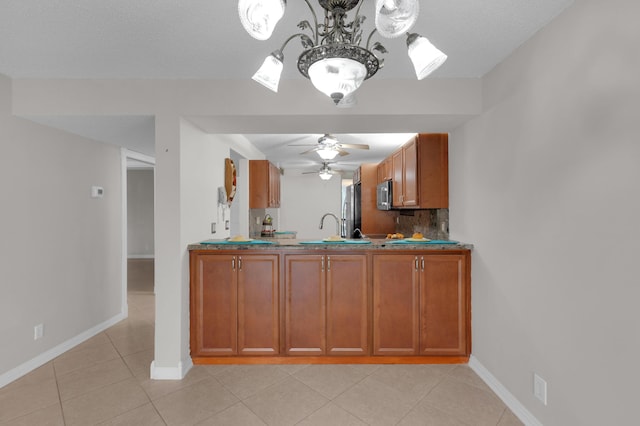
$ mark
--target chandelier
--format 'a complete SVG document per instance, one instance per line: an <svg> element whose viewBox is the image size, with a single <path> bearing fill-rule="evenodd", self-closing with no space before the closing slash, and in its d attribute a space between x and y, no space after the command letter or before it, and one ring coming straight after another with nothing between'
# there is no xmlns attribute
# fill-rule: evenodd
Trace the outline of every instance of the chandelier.
<svg viewBox="0 0 640 426"><path fill-rule="evenodd" d="M364 0L318 0L319 5L324 9L324 20L320 22L309 0L304 0L311 12L313 25L307 19L297 24L300 31L286 39L281 48L272 52L252 78L272 91L277 92L284 61L283 51L290 41L299 37L304 50L298 58L297 65L299 72L305 77L310 79L315 88L330 97L336 105L347 106L354 102L352 95L365 80L373 76L385 63L378 55L388 52L380 42L370 43L376 32L386 38L396 38L406 33L408 52L418 79L423 79L439 67L448 57L422 36L409 32L417 20L419 9L419 0L375 0L375 27L368 36L363 48L362 25L366 17L360 14L360 8ZM286 0L239 0L238 6L241 22L248 33L256 39L265 40L271 36L276 25L285 13ZM350 10L354 12L353 19L349 21L347 14Z"/></svg>

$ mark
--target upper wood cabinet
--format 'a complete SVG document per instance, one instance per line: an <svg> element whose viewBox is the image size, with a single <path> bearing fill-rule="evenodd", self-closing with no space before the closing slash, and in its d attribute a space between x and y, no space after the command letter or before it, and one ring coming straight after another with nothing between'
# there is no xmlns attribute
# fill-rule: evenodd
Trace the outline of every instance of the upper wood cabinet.
<svg viewBox="0 0 640 426"><path fill-rule="evenodd" d="M377 167L377 183L381 183L385 181L393 179L393 166L391 157L387 157L387 158L380 162Z"/></svg>
<svg viewBox="0 0 640 426"><path fill-rule="evenodd" d="M369 350L368 341L368 302L367 255L345 255L336 253L317 255L304 254L296 255L285 255L285 354L290 355L367 355Z"/></svg>
<svg viewBox="0 0 640 426"><path fill-rule="evenodd" d="M208 253L204 254L196 254L191 252L191 356L279 355L279 254L255 254L241 255Z"/></svg>
<svg viewBox="0 0 640 426"><path fill-rule="evenodd" d="M280 172L278 168L267 160L249 160L249 208L280 208Z"/></svg>
<svg viewBox="0 0 640 426"><path fill-rule="evenodd" d="M448 134L419 134L406 143L391 155L393 190L393 198L392 207L397 208L429 209L434 208L448 208Z"/></svg>

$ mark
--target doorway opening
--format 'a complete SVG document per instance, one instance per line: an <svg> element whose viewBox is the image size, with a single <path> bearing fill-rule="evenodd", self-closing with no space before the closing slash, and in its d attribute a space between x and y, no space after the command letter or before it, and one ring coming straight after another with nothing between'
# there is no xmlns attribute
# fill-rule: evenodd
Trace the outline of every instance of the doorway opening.
<svg viewBox="0 0 640 426"><path fill-rule="evenodd" d="M154 274L155 264L154 232L155 196L155 158L125 149L123 149L123 246L122 250L123 256L122 270L123 276L123 311L128 314L127 297L129 293L153 294L155 286Z"/></svg>

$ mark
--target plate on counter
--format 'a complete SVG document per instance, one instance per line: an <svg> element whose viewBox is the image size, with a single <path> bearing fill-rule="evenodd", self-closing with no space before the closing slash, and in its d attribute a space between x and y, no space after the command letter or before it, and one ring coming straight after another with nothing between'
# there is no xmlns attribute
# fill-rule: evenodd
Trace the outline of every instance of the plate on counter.
<svg viewBox="0 0 640 426"><path fill-rule="evenodd" d="M251 242L255 240L251 238L239 238L235 239L231 238L229 238L225 240L229 242L235 242L239 243L246 242Z"/></svg>
<svg viewBox="0 0 640 426"><path fill-rule="evenodd" d="M347 240L344 238L326 238L321 241L328 242L343 242Z"/></svg>
<svg viewBox="0 0 640 426"><path fill-rule="evenodd" d="M432 240L425 238L424 238L406 238L405 241L414 242L428 242Z"/></svg>

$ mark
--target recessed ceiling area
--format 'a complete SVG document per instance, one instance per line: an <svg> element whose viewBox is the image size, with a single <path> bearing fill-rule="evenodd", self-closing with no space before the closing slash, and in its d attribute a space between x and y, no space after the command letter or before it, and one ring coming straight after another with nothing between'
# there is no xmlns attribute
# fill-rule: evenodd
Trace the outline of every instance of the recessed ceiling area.
<svg viewBox="0 0 640 426"><path fill-rule="evenodd" d="M0 73L15 79L192 79L248 81L269 53L279 48L287 37L297 31L297 23L311 17L304 1L289 1L284 17L269 40L259 41L250 37L241 26L235 1L194 0L187 2L147 0L125 0L73 2L61 1L21 0L1 2L0 7ZM486 74L541 28L572 4L574 0L457 0L428 0L420 2L420 15L413 30L427 37L448 55L448 60L427 79L477 79ZM299 150L288 146L294 139L314 143L323 132L334 133L345 143L364 143L372 146L369 152L353 152L338 160L346 163L375 162L389 154L389 144L400 145L404 136L394 136L389 133L432 129L437 132L450 131L469 118L461 115L418 117L400 117L393 123L372 119L365 121L368 125L353 125L355 118L339 111L314 120L311 116L280 125L276 122L257 127L246 125L249 117L209 116L185 117L206 132L242 134L272 161L286 167L302 166L316 160L313 155L301 156ZM110 116L66 115L26 117L40 123L93 139L125 147L147 155L154 156L154 118L150 116ZM404 38L380 39L389 52L384 55L386 65L371 79L412 80L419 85L407 54ZM300 44L292 42L284 51L285 61L281 87L287 86L287 81L302 79L295 66L295 60L302 51ZM368 18L363 24L365 37L373 28L373 1L365 1L360 12ZM255 92L267 90L255 82Z"/></svg>
<svg viewBox="0 0 640 426"><path fill-rule="evenodd" d="M16 0L2 2L0 6L0 72L14 78L90 78L249 79L270 52L280 47L286 38L297 31L297 22L312 18L304 1L288 1L286 13L267 42L255 40L244 31L238 15L236 1L192 0L188 2L147 0L70 1ZM420 4L420 16L412 31L418 32L432 40L449 57L446 63L433 74L437 78L476 78L482 76L571 4L574 0L456 0L422 0ZM403 38L389 40L379 37L389 52L385 57L385 67L375 78L415 78ZM302 52L302 46L291 43L285 50L285 67L283 78L302 78L294 67L295 58ZM373 1L366 1L360 12L368 18L363 25L366 37L373 27Z"/></svg>

